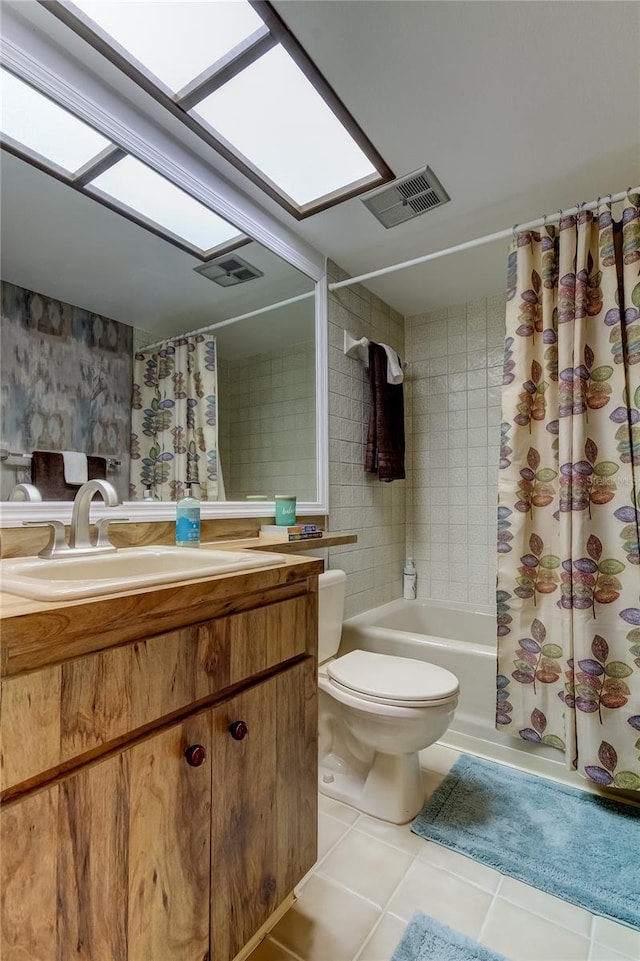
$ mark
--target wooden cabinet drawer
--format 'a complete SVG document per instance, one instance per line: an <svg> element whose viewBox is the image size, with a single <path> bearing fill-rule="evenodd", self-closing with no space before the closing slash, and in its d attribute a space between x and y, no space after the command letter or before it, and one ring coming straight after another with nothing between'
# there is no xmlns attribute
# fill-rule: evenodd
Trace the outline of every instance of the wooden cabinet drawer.
<svg viewBox="0 0 640 961"><path fill-rule="evenodd" d="M2 683L2 743L0 753L3 791L90 752L99 753L100 748L156 721L220 693L231 686L307 652L316 653L316 594L304 595L199 624L87 656L29 674L5 679Z"/></svg>

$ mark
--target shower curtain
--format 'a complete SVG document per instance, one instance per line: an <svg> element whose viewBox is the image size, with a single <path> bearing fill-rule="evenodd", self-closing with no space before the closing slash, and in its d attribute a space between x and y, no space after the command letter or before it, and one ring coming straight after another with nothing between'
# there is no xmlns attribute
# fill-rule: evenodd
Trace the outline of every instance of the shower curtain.
<svg viewBox="0 0 640 961"><path fill-rule="evenodd" d="M623 205L621 221L615 223L609 206L564 217L559 225L517 234L508 259L507 327L504 364L498 510L498 641L497 726L530 742L564 751L568 765L598 784L640 791L640 215L640 195L632 194Z"/></svg>
<svg viewBox="0 0 640 961"><path fill-rule="evenodd" d="M151 351L142 350L135 355L132 398L131 474L130 495L132 499L141 499L145 488L151 486L154 497L159 500L178 500L187 482L199 485L193 491L202 501L224 499L218 452L216 340L212 335L197 334L178 337Z"/></svg>

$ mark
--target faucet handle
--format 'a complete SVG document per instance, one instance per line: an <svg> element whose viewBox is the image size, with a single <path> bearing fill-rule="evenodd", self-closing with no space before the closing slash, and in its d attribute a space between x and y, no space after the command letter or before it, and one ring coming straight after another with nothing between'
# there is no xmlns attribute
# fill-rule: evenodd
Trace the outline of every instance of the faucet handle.
<svg viewBox="0 0 640 961"><path fill-rule="evenodd" d="M96 533L94 543L94 547L104 548L115 547L109 539L108 532L108 526L110 523L127 522L130 518L122 516L117 516L113 517L103 517L96 521L95 525Z"/></svg>
<svg viewBox="0 0 640 961"><path fill-rule="evenodd" d="M61 553L69 551L65 536L65 526L63 522L56 520L40 521L23 521L23 526L32 527L48 527L50 530L50 536L47 545L39 552L38 556L44 558L49 558L57 556Z"/></svg>

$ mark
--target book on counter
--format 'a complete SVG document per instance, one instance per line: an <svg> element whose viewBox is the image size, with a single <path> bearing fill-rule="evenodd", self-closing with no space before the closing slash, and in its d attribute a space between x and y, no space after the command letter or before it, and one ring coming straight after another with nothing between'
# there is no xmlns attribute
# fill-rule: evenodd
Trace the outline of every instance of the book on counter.
<svg viewBox="0 0 640 961"><path fill-rule="evenodd" d="M290 525L261 525L261 533L274 534L285 536L289 534L318 533L318 527L314 524L304 524L303 523Z"/></svg>
<svg viewBox="0 0 640 961"><path fill-rule="evenodd" d="M276 537L282 540L296 541L321 538L325 533L314 524L298 524L294 525L261 525L261 534L272 537Z"/></svg>

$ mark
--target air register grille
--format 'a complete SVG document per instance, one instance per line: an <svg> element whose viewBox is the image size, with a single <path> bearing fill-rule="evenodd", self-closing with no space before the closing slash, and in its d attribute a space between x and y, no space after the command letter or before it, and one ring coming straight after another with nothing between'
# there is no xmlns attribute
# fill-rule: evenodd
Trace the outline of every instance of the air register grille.
<svg viewBox="0 0 640 961"><path fill-rule="evenodd" d="M450 197L438 179L429 167L425 167L367 194L361 200L386 229L410 220L449 201Z"/></svg>
<svg viewBox="0 0 640 961"><path fill-rule="evenodd" d="M234 286L264 276L263 272L236 255L231 256L227 254L194 268L194 270L223 287Z"/></svg>

